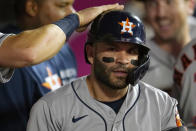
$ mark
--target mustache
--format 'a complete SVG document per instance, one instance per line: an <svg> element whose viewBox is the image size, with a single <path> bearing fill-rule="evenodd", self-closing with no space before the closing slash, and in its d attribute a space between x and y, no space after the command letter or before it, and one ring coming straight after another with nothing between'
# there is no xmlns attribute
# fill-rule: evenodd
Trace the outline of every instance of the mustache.
<svg viewBox="0 0 196 131"><path fill-rule="evenodd" d="M112 66L110 70L113 71L119 70L125 72L129 72L130 68L129 68L124 65L117 65L113 67Z"/></svg>

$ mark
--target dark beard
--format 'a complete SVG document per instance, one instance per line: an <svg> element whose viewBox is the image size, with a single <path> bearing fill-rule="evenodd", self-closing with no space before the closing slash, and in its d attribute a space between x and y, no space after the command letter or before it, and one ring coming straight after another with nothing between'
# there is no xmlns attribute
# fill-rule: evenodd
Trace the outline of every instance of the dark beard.
<svg viewBox="0 0 196 131"><path fill-rule="evenodd" d="M122 77L118 77L118 80L114 82L113 83L111 79L110 81L110 73L114 70L119 68L127 71L129 70L122 65L118 65L114 67L112 67L109 69L100 61L99 61L97 57L95 57L94 64L94 71L96 79L100 82L112 89L122 89L126 87L127 87L128 83L129 84L126 79L128 78Z"/></svg>

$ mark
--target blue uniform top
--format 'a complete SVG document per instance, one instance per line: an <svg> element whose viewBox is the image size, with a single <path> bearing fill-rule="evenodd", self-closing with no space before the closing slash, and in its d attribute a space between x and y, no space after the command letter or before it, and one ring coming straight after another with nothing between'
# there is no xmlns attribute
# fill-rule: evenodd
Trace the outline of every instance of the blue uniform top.
<svg viewBox="0 0 196 131"><path fill-rule="evenodd" d="M68 44L65 44L62 48L58 54L51 59L40 64L34 66L16 69L12 79L7 83L1 83L0 86L0 131L25 131L27 123L29 117L29 113L32 106L39 98L49 91L54 90L71 81L77 77L77 67L75 57ZM14 27L12 27L12 33L18 33L19 31ZM9 30L11 32L10 27Z"/></svg>

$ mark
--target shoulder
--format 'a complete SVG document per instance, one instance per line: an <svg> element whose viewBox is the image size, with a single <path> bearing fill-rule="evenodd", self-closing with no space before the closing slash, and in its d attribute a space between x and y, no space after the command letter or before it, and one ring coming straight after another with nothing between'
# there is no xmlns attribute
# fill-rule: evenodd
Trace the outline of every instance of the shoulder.
<svg viewBox="0 0 196 131"><path fill-rule="evenodd" d="M68 102L66 103L71 103L71 101L74 101L75 97L74 89L75 90L77 90L79 87L82 88L81 84L85 81L84 80L83 77L79 78L68 84L52 92L50 92L40 99L44 101L50 105L52 105L56 103L60 104L64 103Z"/></svg>
<svg viewBox="0 0 196 131"><path fill-rule="evenodd" d="M190 56L188 57L193 57L195 55L196 45L196 38L192 40L182 49L182 51L180 53L179 57L177 58L180 59L178 58L186 53L186 55Z"/></svg>
<svg viewBox="0 0 196 131"><path fill-rule="evenodd" d="M75 109L77 101L77 98L75 93L74 90L78 90L79 86L82 91L82 86L79 84L81 84L83 80L83 83L85 81L81 78L78 78L78 79L56 90L45 95L41 98L33 105L32 112L35 112L36 114L36 111L43 110L43 112L48 111L50 111L50 113L54 114L55 118L56 119L60 120L62 117L66 118L70 115L69 113L74 109Z"/></svg>
<svg viewBox="0 0 196 131"><path fill-rule="evenodd" d="M154 112L152 114L156 115L152 117L158 117L158 119L160 119L162 124L165 126L164 128L166 128L166 125L168 125L168 123L171 123L174 127L175 125L175 110L177 106L178 103L177 100L171 97L165 92L164 92L159 89L153 87L145 83L141 82L139 83L140 89L140 103L142 103L141 107L146 107L150 112ZM172 122L169 122L170 120Z"/></svg>
<svg viewBox="0 0 196 131"><path fill-rule="evenodd" d="M141 81L139 83L140 88L141 96L146 97L146 99L152 100L153 101L157 103L158 104L167 104L172 105L177 104L177 102L174 98L170 97L167 93L163 91L148 84Z"/></svg>
<svg viewBox="0 0 196 131"><path fill-rule="evenodd" d="M194 68L195 70L196 60L195 62L196 54L196 39L194 39L184 47L179 56L176 63L174 69L175 67L174 72L174 78L177 84L180 85L181 85L181 82L185 74L189 75L189 74L191 75L196 72L193 71Z"/></svg>

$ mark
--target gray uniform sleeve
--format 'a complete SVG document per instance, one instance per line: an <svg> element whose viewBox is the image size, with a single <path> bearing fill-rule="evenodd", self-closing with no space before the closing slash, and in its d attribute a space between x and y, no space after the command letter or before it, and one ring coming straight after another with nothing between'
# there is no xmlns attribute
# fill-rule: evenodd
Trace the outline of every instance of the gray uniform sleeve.
<svg viewBox="0 0 196 131"><path fill-rule="evenodd" d="M12 68L6 68L0 67L0 83L4 83L8 82L11 78L14 72L14 69Z"/></svg>
<svg viewBox="0 0 196 131"><path fill-rule="evenodd" d="M14 72L14 69L8 68L0 67L0 83L4 83L9 81L11 78ZM8 36L12 34L7 35L9 34L4 34L0 33L0 45L1 47L3 40Z"/></svg>
<svg viewBox="0 0 196 131"><path fill-rule="evenodd" d="M0 47L2 43L5 39L7 37L12 34L6 34L0 33Z"/></svg>
<svg viewBox="0 0 196 131"><path fill-rule="evenodd" d="M166 100L166 104L164 108L162 123L162 127L163 131L166 131L173 128L180 127L182 126L181 120L178 112L177 105L178 104L176 100L168 96L168 99Z"/></svg>
<svg viewBox="0 0 196 131"><path fill-rule="evenodd" d="M27 131L60 131L60 125L59 127L57 123L56 125L56 121L54 117L55 116L53 111L52 107L49 107L47 103L43 100L40 100L32 107L30 115L30 119L29 119L27 127Z"/></svg>

